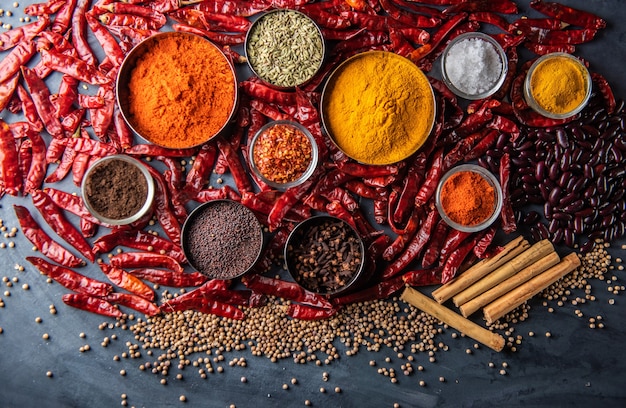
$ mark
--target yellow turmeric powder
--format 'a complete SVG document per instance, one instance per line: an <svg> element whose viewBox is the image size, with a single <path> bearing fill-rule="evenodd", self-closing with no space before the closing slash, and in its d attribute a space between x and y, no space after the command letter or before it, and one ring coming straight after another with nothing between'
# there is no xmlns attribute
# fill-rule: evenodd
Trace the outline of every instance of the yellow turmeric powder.
<svg viewBox="0 0 626 408"><path fill-rule="evenodd" d="M348 60L333 73L325 88L322 106L325 127L336 144L346 155L362 163L379 165L395 163L406 158L418 150L425 142L431 131L434 120L435 109L433 92L428 80L422 71L407 59L396 54L383 51L370 51L358 55Z"/></svg>
<svg viewBox="0 0 626 408"><path fill-rule="evenodd" d="M554 56L538 63L531 74L530 81L530 92L533 98L539 107L551 114L563 115L571 112L578 108L584 101L587 95L588 85L588 77L582 64L575 59L564 56Z"/></svg>

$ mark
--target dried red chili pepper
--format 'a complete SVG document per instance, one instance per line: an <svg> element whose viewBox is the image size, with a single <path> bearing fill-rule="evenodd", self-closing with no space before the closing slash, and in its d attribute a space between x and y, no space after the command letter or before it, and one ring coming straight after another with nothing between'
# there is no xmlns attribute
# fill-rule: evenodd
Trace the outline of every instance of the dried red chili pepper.
<svg viewBox="0 0 626 408"><path fill-rule="evenodd" d="M443 148L439 148L434 154L434 158L426 175L425 180L418 191L415 198L415 206L421 206L426 205L434 193L439 181L443 174L443 166L444 152Z"/></svg>
<svg viewBox="0 0 626 408"><path fill-rule="evenodd" d="M517 14L518 10L516 3L510 0L500 0L495 2L490 0L467 0L469 1L464 1L451 6L443 10L443 15L462 12L490 12L508 14Z"/></svg>
<svg viewBox="0 0 626 408"><path fill-rule="evenodd" d="M27 208L19 205L13 205L15 213L24 235L37 249L41 253L53 261L69 268L85 265L85 261L71 253L71 252L53 240L39 225L32 216Z"/></svg>
<svg viewBox="0 0 626 408"><path fill-rule="evenodd" d="M62 301L69 306L105 316L118 318L123 316L123 313L115 306L106 300L99 297L96 297L79 293L74 293L70 294L64 294L62 297Z"/></svg>
<svg viewBox="0 0 626 408"><path fill-rule="evenodd" d="M3 188L5 192L16 197L19 194L23 186L23 179L19 166L18 151L15 139L9 127L4 121L0 119L0 175Z"/></svg>
<svg viewBox="0 0 626 408"><path fill-rule="evenodd" d="M301 184L297 186L288 189L277 199L268 216L268 225L271 232L280 226L288 211L305 197L307 193L317 181L321 170L318 168L311 177Z"/></svg>
<svg viewBox="0 0 626 408"><path fill-rule="evenodd" d="M245 276L242 280L245 285L253 291L265 294L271 296L276 296L284 299L293 301L320 308L331 309L332 305L325 297L306 290L294 282L290 282L279 279L270 278L256 274L249 276Z"/></svg>
<svg viewBox="0 0 626 408"><path fill-rule="evenodd" d="M524 45L527 49L534 53L538 55L543 55L552 53L557 52L563 52L572 54L576 51L576 46L572 44L542 44L534 42L525 42Z"/></svg>
<svg viewBox="0 0 626 408"><path fill-rule="evenodd" d="M450 229L445 239L443 247L441 249L439 257L439 264L443 265L451 253L458 248L461 243L465 241L471 234L471 233L454 229Z"/></svg>
<svg viewBox="0 0 626 408"><path fill-rule="evenodd" d="M577 9L561 4L553 2L545 2L541 0L532 0L530 3L530 7L543 14L570 24L592 29L602 29L606 27L606 21L603 19L591 13Z"/></svg>
<svg viewBox="0 0 626 408"><path fill-rule="evenodd" d="M148 301L153 301L155 297L154 291L140 279L133 275L125 271L120 267L104 264L106 263L99 263L100 268L110 281L119 287L128 291Z"/></svg>
<svg viewBox="0 0 626 408"><path fill-rule="evenodd" d="M236 152L231 148L230 144L221 137L216 138L218 148L225 158L229 165L230 171L239 193L252 190L252 187L245 170Z"/></svg>
<svg viewBox="0 0 626 408"><path fill-rule="evenodd" d="M43 191L58 207L92 223L107 226L91 215L84 205L81 197L58 189L46 187Z"/></svg>
<svg viewBox="0 0 626 408"><path fill-rule="evenodd" d="M423 58L435 49L452 30L460 23L467 18L467 13L462 12L451 17L441 25L431 37L430 41L422 46L416 49L407 57L415 63L417 63Z"/></svg>
<svg viewBox="0 0 626 408"><path fill-rule="evenodd" d="M405 286L402 276L397 276L390 279L381 281L374 285L365 289L349 294L337 297L332 299L332 303L337 307L358 302L363 302L387 298L397 292Z"/></svg>
<svg viewBox="0 0 626 408"><path fill-rule="evenodd" d="M237 45L245 43L245 33L239 33L231 34L221 33L210 31L203 29L190 26L183 24L173 24L172 27L175 31L180 32L184 32L191 33L206 37L208 39L222 46L227 45Z"/></svg>
<svg viewBox="0 0 626 408"><path fill-rule="evenodd" d="M91 246L80 232L67 220L60 207L58 207L48 195L38 189L31 192L33 203L44 219L57 234L68 243L78 250L85 257L92 262L96 259L91 250Z"/></svg>
<svg viewBox="0 0 626 408"><path fill-rule="evenodd" d="M203 1L193 6L199 10L217 13L228 14L246 17L252 16L267 10L273 6L279 7L278 5L273 3L263 1L251 0L253 1L242 2L234 0L210 0L206 1Z"/></svg>
<svg viewBox="0 0 626 408"><path fill-rule="evenodd" d="M183 267L173 258L167 255L148 252L126 252L124 253L116 254L110 258L110 264L120 268L144 268L148 267L165 268L182 274L184 271Z"/></svg>
<svg viewBox="0 0 626 408"><path fill-rule="evenodd" d="M163 26L165 21L161 22L153 19L138 15L110 13L105 13L98 16L101 23L107 26L122 27L129 27L141 30L158 30ZM124 4L123 2L118 4Z"/></svg>
<svg viewBox="0 0 626 408"><path fill-rule="evenodd" d="M502 228L507 234L517 230L517 225L515 219L515 215L512 206L511 198L509 188L510 190L510 173L511 169L510 164L510 157L508 153L506 153L501 156L499 171L500 180L503 196L503 204L501 212Z"/></svg>
<svg viewBox="0 0 626 408"><path fill-rule="evenodd" d="M24 139L20 144L17 152L19 168L19 173L22 177L22 185L26 180L26 175L28 174L30 167L32 163L32 142L28 139Z"/></svg>
<svg viewBox="0 0 626 408"><path fill-rule="evenodd" d="M180 273L168 270L149 268L139 268L130 270L127 272L139 278L161 286L180 288L187 287L195 287L204 284L209 278L198 272Z"/></svg>
<svg viewBox="0 0 626 408"><path fill-rule="evenodd" d="M154 157L158 156L177 157L187 157L195 155L197 149L193 148L179 149L169 149L159 146L151 144L136 144L126 151L127 154L135 156L145 156Z"/></svg>
<svg viewBox="0 0 626 408"><path fill-rule="evenodd" d="M150 252L154 252L174 258L178 262L182 264L187 262L181 247L166 239L150 233L140 230L131 230L119 229L100 237L93 243L93 250L94 254L111 252L117 246L123 246L139 250Z"/></svg>
<svg viewBox="0 0 626 408"><path fill-rule="evenodd" d="M379 30L373 30L371 31L364 31L351 39L345 40L337 44L333 49L333 53L339 53L350 50L361 49L373 49L373 48L389 42L389 36L386 30L385 31ZM375 16L368 15L368 19Z"/></svg>
<svg viewBox="0 0 626 408"><path fill-rule="evenodd" d="M52 25L51 30L53 32L64 34L70 26L72 15L77 4L77 0L67 0L59 10L56 14L55 18Z"/></svg>
<svg viewBox="0 0 626 408"><path fill-rule="evenodd" d="M332 200L326 204L325 209L328 214L343 220L349 224L354 228L357 229L356 224L350 212L338 201Z"/></svg>
<svg viewBox="0 0 626 408"><path fill-rule="evenodd" d="M178 245L180 244L181 230L181 226L179 221L172 209L170 195L169 197L167 186L163 177L154 167L146 164L145 167L150 173L155 181L154 210L157 218L162 228L171 241Z"/></svg>
<svg viewBox="0 0 626 408"><path fill-rule="evenodd" d="M49 15L45 14L35 21L31 23L21 26L15 27L0 34L0 51L5 51L17 45L23 40L30 41L34 38L49 25L50 21Z"/></svg>
<svg viewBox="0 0 626 408"><path fill-rule="evenodd" d="M439 218L438 210L431 210L415 235L411 240L408 245L399 257L392 263L385 268L383 272L383 279L388 279L398 274L412 262L416 258L417 258L431 237L432 231Z"/></svg>
<svg viewBox="0 0 626 408"><path fill-rule="evenodd" d="M50 100L54 108L55 114L64 121L75 111L74 106L75 102L79 100L78 87L79 81L70 75L63 75L59 87L57 94L51 95ZM72 134L76 128L68 129L67 128L62 121L62 126L65 131ZM75 124L77 127L78 123Z"/></svg>
<svg viewBox="0 0 626 408"><path fill-rule="evenodd" d="M41 49L40 54L44 65L53 70L64 73L71 76L80 81L95 85L110 83L111 79L101 72L94 66L87 63L77 58L57 52L54 49L48 50Z"/></svg>
<svg viewBox="0 0 626 408"><path fill-rule="evenodd" d="M406 244L412 240L420 225L421 217L421 213L418 209L414 208L405 228L396 238L390 246L386 248L382 256L384 260L391 261L405 248Z"/></svg>
<svg viewBox="0 0 626 408"><path fill-rule="evenodd" d="M87 12L85 15L86 21L91 31L102 48L105 54L115 67L120 67L124 59L124 53L113 36L92 14L92 12Z"/></svg>
<svg viewBox="0 0 626 408"><path fill-rule="evenodd" d="M65 0L50 0L44 3L38 3L27 5L24 9L25 13L31 16L39 16L55 14L65 3Z"/></svg>
<svg viewBox="0 0 626 408"><path fill-rule="evenodd" d="M230 285L229 281L213 279L207 281L199 287L171 299L169 299L161 305L161 310L165 312L172 312L192 309L201 305L202 300L207 292L221 289L226 290Z"/></svg>
<svg viewBox="0 0 626 408"><path fill-rule="evenodd" d="M380 4L383 10L392 18L400 23L413 27L422 28L431 28L440 26L442 20L438 17L426 16L405 10L397 6L390 0L380 0ZM425 30L425 40L421 44L427 43L429 35Z"/></svg>
<svg viewBox="0 0 626 408"><path fill-rule="evenodd" d="M63 153L61 161L54 171L45 178L45 182L50 184L55 183L64 179L68 175L72 168L74 162L78 154L74 149L67 149L67 147Z"/></svg>
<svg viewBox="0 0 626 408"><path fill-rule="evenodd" d="M441 284L445 284L455 277L462 264L465 259L472 251L477 242L479 242L483 235L483 233L474 233L472 238L463 243L448 256L443 267L441 279Z"/></svg>
<svg viewBox="0 0 626 408"><path fill-rule="evenodd" d="M338 310L335 308L328 309L320 308L298 304L293 303L289 305L287 311L287 315L295 319L306 320L320 320L329 318L336 314Z"/></svg>
<svg viewBox="0 0 626 408"><path fill-rule="evenodd" d="M404 283L414 287L436 285L441 283L441 272L442 268L438 268L408 271L401 276Z"/></svg>
<svg viewBox="0 0 626 408"><path fill-rule="evenodd" d="M499 135L499 133L494 128L483 133L483 137L476 143L470 151L466 153L465 158L465 162L471 161L477 159L485 154L490 147L495 143Z"/></svg>
<svg viewBox="0 0 626 408"><path fill-rule="evenodd" d="M448 225L444 220L440 220L437 224L433 232L432 237L429 242L425 249L421 264L423 269L429 268L435 265L439 258L440 254L445 242L445 239L448 234L450 229Z"/></svg>
<svg viewBox="0 0 626 408"><path fill-rule="evenodd" d="M525 34L526 39L533 43L548 45L573 44L574 45L586 43L594 39L598 31L594 29L579 29L557 30L550 30L539 28L530 30L530 32Z"/></svg>
<svg viewBox="0 0 626 408"><path fill-rule="evenodd" d="M242 310L241 310L235 306L231 305L221 302L213 300L209 300L203 299L200 305L194 308L196 310L202 313L213 314L219 316L236 320L243 320L245 316Z"/></svg>
<svg viewBox="0 0 626 408"><path fill-rule="evenodd" d="M73 44L79 57L89 65L96 65L97 60L88 42L86 35L87 22L86 21L85 14L90 4L90 0L79 0L72 16L71 25L72 44Z"/></svg>
<svg viewBox="0 0 626 408"><path fill-rule="evenodd" d="M509 32L510 23L503 17L490 11L480 11L478 12L474 12L469 14L468 19L471 21L475 21L492 25L506 32Z"/></svg>
<svg viewBox="0 0 626 408"><path fill-rule="evenodd" d="M18 43L13 50L0 61L0 83L4 82L20 71L20 68L26 64L36 52L36 47L35 42L24 39Z"/></svg>
<svg viewBox="0 0 626 408"><path fill-rule="evenodd" d="M161 309L153 302L135 294L127 293L113 292L104 297L104 300L127 307L144 314L147 316L155 316L161 313Z"/></svg>
<svg viewBox="0 0 626 408"><path fill-rule="evenodd" d="M477 258L481 259L487 257L488 252L490 247L493 242L495 235L497 231L497 228L492 226L485 232L481 239L477 241L473 249L474 254Z"/></svg>
<svg viewBox="0 0 626 408"><path fill-rule="evenodd" d="M19 73L15 73L13 76L0 83L0 111L4 110L5 108L9 107L10 103L13 98L18 85L20 76Z"/></svg>
<svg viewBox="0 0 626 408"><path fill-rule="evenodd" d="M376 198L377 196L375 189L366 185L360 180L349 180L344 183L343 187L347 190L363 198L372 199Z"/></svg>
<svg viewBox="0 0 626 408"><path fill-rule="evenodd" d="M98 296L105 296L113 291L113 286L107 283L88 277L68 268L50 263L41 258L29 256L25 258L43 274L49 277L68 289L85 295Z"/></svg>
<svg viewBox="0 0 626 408"><path fill-rule="evenodd" d="M405 57L409 55L414 49L413 45L406 38L399 29L390 26L389 33L389 37L391 45L391 49L397 54Z"/></svg>
<svg viewBox="0 0 626 408"><path fill-rule="evenodd" d="M336 187L329 191L322 193L323 196L330 201L336 201L340 203L347 211L351 213L359 208L359 204L350 193L346 190L340 187Z"/></svg>
<svg viewBox="0 0 626 408"><path fill-rule="evenodd" d="M509 27L508 31L512 33L518 31L519 33L523 33L532 28L540 28L552 30L559 30L564 28L568 26L569 24L555 18L527 18L523 17L516 20L511 23Z"/></svg>
<svg viewBox="0 0 626 408"><path fill-rule="evenodd" d="M602 96L605 104L606 109L608 114L613 114L616 109L616 102L615 97L611 88L607 80L600 74L596 72L591 73L592 80L595 85Z"/></svg>
<svg viewBox="0 0 626 408"><path fill-rule="evenodd" d="M63 130L60 121L54 112L54 108L50 101L50 92L44 81L37 77L33 70L24 66L22 68L22 75L30 92L32 98L38 113L45 126L45 127L49 134L56 138L63 137Z"/></svg>

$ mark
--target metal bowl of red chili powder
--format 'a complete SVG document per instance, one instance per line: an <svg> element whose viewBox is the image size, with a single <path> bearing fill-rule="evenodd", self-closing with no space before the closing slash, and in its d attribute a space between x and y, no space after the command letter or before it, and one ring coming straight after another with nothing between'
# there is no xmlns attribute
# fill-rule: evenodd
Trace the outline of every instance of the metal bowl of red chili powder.
<svg viewBox="0 0 626 408"><path fill-rule="evenodd" d="M123 155L112 155L100 159L94 162L85 173L81 187L82 198L85 206L93 216L104 223L111 225L124 225L132 223L140 219L148 213L152 207L155 190L154 181L150 173L141 162L129 156Z"/></svg>
<svg viewBox="0 0 626 408"><path fill-rule="evenodd" d="M149 142L167 148L175 149L196 147L219 135L231 121L236 111L238 101L237 80L234 68L221 49L210 41L194 34L179 32L163 32L149 37L134 47L127 55L120 68L117 79L117 101L125 121L136 134Z"/></svg>
<svg viewBox="0 0 626 408"><path fill-rule="evenodd" d="M503 205L503 194L498 179L490 172L479 165L469 164L464 164L455 167L448 171L441 179L436 191L436 206L443 220L453 228L467 232L475 232L483 230L491 225L498 217Z"/></svg>
<svg viewBox="0 0 626 408"><path fill-rule="evenodd" d="M285 189L299 185L308 179L314 172L318 162L318 147L312 134L303 126L297 122L285 121L275 121L266 124L256 133L250 143L248 152L251 170L266 184L277 189Z"/></svg>
<svg viewBox="0 0 626 408"><path fill-rule="evenodd" d="M233 279L242 275L251 270L261 256L264 241L262 226L252 211L241 203L230 200L214 200L202 204L191 212L183 225L181 235L181 244L186 257L192 267L202 274L215 279Z"/></svg>

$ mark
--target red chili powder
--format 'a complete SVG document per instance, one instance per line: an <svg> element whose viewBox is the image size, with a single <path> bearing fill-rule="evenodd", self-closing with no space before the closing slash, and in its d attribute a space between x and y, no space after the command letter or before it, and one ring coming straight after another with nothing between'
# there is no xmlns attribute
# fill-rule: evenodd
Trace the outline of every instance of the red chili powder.
<svg viewBox="0 0 626 408"><path fill-rule="evenodd" d="M468 226L476 225L482 222L492 215L495 207L496 196L494 188L478 173L470 171L464 171L455 174L448 178L442 187L441 194L441 201L442 207L447 216L453 221L461 225Z"/></svg>

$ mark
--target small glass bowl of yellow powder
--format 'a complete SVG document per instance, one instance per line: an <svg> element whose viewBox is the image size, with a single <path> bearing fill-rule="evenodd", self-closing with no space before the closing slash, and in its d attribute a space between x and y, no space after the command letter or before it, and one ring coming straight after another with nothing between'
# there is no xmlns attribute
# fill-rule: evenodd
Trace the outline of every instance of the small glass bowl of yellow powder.
<svg viewBox="0 0 626 408"><path fill-rule="evenodd" d="M592 85L591 77L586 67L578 58L566 53L549 53L537 59L530 68L525 79L524 88L524 97L529 106L538 113L546 117L554 119L562 119L570 117L580 112L586 105L591 95Z"/></svg>

